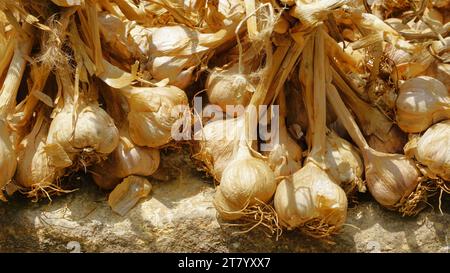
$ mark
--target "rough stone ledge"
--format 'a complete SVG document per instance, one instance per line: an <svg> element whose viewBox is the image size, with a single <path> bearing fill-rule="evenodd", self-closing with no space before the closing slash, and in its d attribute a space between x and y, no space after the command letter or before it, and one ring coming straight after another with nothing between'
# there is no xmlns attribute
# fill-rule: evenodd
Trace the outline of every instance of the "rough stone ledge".
<svg viewBox="0 0 450 273"><path fill-rule="evenodd" d="M211 202L214 190L210 182L191 166L188 159L179 158L170 164L179 166L180 170L176 178L165 182L152 180L153 190L149 197L142 201L126 215L122 217L112 212L106 201L108 195L89 182L83 182L80 190L70 194L55 198L51 204L47 202L33 203L19 196L14 196L7 204L0 204L0 252L68 252L72 251L93 252L449 252L450 242L450 196L442 197L442 215L433 202L434 208L428 208L417 217L403 218L397 214L383 209L367 196L359 205L349 209L347 224L339 235L333 238L334 244L309 238L295 231L285 232L277 241L267 236L261 228L245 234L234 235L236 228L226 227L218 222L215 210Z"/></svg>

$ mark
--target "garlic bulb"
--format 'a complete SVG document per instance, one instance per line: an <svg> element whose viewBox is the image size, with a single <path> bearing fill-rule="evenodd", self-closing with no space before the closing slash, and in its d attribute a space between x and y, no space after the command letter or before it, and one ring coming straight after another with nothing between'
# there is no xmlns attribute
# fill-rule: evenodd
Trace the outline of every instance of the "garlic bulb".
<svg viewBox="0 0 450 273"><path fill-rule="evenodd" d="M255 210L259 213L258 207L268 203L274 195L277 185L274 173L265 160L257 157L257 152L253 155L249 148L255 144L253 131L257 126L257 107L263 103L265 99L271 83L281 63L274 63L271 57L285 51L279 48L273 54L271 43L267 42L265 43L266 63L261 73L261 82L259 83L243 116L237 119L243 119L243 129L239 130L239 134L234 144L232 157L228 164L223 171L221 179L214 198L214 204L219 214L222 218L231 220L238 219Z"/></svg>
<svg viewBox="0 0 450 273"><path fill-rule="evenodd" d="M64 150L50 145L48 147L46 141L49 128L49 122L45 120L44 114L40 112L37 120L32 130L21 142L17 150L18 161L17 170L14 180L24 187L31 190L31 194L34 195L33 190L45 190L45 188L50 188L57 178L61 177L64 173L64 168L70 166L72 162Z"/></svg>
<svg viewBox="0 0 450 273"><path fill-rule="evenodd" d="M369 147L363 155L366 163L366 183L373 197L382 205L388 208L394 208L398 206L400 202L415 190L419 181L420 174L412 160L407 159L404 155L396 154L390 154L378 152L370 148Z"/></svg>
<svg viewBox="0 0 450 273"><path fill-rule="evenodd" d="M360 192L365 192L365 187L362 178L364 167L361 157L355 148L349 142L342 138L332 131L327 133L327 142L325 156L326 171L328 175L342 187L347 194L356 190Z"/></svg>
<svg viewBox="0 0 450 273"><path fill-rule="evenodd" d="M123 178L130 175L150 176L152 174L157 170L160 162L160 154L158 149L136 146L131 140L127 128L121 128L120 133L120 139L117 148L111 153L110 158L115 168L115 172L118 176Z"/></svg>
<svg viewBox="0 0 450 273"><path fill-rule="evenodd" d="M115 212L122 216L126 214L136 205L139 200L148 196L153 186L145 178L137 176L129 176L122 181L110 194L108 198L108 203L114 212Z"/></svg>
<svg viewBox="0 0 450 273"><path fill-rule="evenodd" d="M234 147L236 142L240 137L240 133L244 127L244 117L212 121L207 124L199 131L195 133L194 138L196 140L194 158L202 161L205 166L206 170L216 181L220 181L224 170L228 165L233 156Z"/></svg>
<svg viewBox="0 0 450 273"><path fill-rule="evenodd" d="M114 122L104 110L98 106L97 102L87 102L81 104L77 109L72 105L64 107L61 112L57 113L51 123L47 140L48 144L58 144L62 146L66 152L72 156L80 154L78 160L83 164L88 165L100 161L115 149L118 143L118 131L114 124ZM74 114L78 117L74 122L73 118Z"/></svg>
<svg viewBox="0 0 450 273"><path fill-rule="evenodd" d="M274 199L274 205L281 223L290 229L301 226L313 219L322 219L327 225L339 227L345 222L347 211L347 199L344 191L320 168L317 165L310 161L290 178L282 180L278 185Z"/></svg>
<svg viewBox="0 0 450 273"><path fill-rule="evenodd" d="M433 174L431 178L435 178L438 176L447 181L450 181L450 120L446 120L430 126L421 137L416 141L411 151L407 151L407 154L412 154L418 162L427 167L428 170Z"/></svg>
<svg viewBox="0 0 450 273"><path fill-rule="evenodd" d="M173 86L165 87L129 87L121 89L122 92L127 99L129 106L128 120L129 124L129 133L131 138L136 145L151 147L155 148L169 143L172 138L172 128L174 124L182 118L186 118L184 115L188 106L188 102L187 97L183 90Z"/></svg>
<svg viewBox="0 0 450 273"><path fill-rule="evenodd" d="M401 85L398 97L396 102L397 110L397 123L402 130L409 133L416 133L421 132L428 128L431 125L442 120L450 118L450 97L446 87L439 81L431 77L425 76L420 76L406 81Z"/></svg>
<svg viewBox="0 0 450 273"><path fill-rule="evenodd" d="M264 160L252 156L250 151L246 144L241 142L237 153L232 160L224 170L221 180L214 198L214 204L219 214L225 219L229 219L230 211L223 211L223 207L233 207L236 214L231 213L231 215L242 216L239 212L250 206L257 205L261 202L266 203L270 200L275 192L277 184L276 185L275 176L273 172Z"/></svg>
<svg viewBox="0 0 450 273"><path fill-rule="evenodd" d="M74 90L68 77L69 75L64 72L60 71L59 76L62 83L64 104L61 109L58 107L54 109L54 117L50 125L47 140L47 144L59 144L74 162L73 168L76 170L96 163L105 159L107 155L113 151L117 146L119 141L119 132L115 125L113 120L106 111L99 107L98 103L94 95L96 93L93 85L90 90L79 93L78 90Z"/></svg>
<svg viewBox="0 0 450 273"><path fill-rule="evenodd" d="M255 90L255 88L249 77L244 73L240 73L239 63L235 63L229 67L221 68L215 68L208 77L205 87L207 91L209 102L220 106L225 111L227 105L234 106L240 105L247 106L250 100L251 95Z"/></svg>

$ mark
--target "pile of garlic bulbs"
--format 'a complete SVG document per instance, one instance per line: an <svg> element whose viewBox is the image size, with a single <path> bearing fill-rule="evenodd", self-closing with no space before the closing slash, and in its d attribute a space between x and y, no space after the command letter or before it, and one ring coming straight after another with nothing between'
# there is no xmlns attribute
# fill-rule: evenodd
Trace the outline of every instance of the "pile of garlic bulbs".
<svg viewBox="0 0 450 273"><path fill-rule="evenodd" d="M450 193L450 36L450 18L445 1L373 1L327 0L141 0L2 0L0 6L0 199L5 202L16 191L35 201L71 191L64 181L75 173L87 175L101 188L111 192L108 201L114 211L123 216L142 198L150 194L152 177L158 170L162 158L159 153L170 147L190 143L193 160L215 181L216 191L212 202L222 220L238 222L249 230L261 224L278 236L285 229L297 229L313 237L327 237L339 231L345 223L348 205L367 191L381 205L404 216L417 215L435 190Z"/></svg>

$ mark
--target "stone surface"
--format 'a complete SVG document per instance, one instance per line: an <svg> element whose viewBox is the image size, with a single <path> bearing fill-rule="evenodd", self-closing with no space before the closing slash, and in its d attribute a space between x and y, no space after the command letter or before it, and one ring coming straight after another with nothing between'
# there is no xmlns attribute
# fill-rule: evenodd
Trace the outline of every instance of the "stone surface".
<svg viewBox="0 0 450 273"><path fill-rule="evenodd" d="M211 202L214 190L211 180L194 169L187 156L171 156L162 158L166 165L159 175L173 177L167 181L150 180L153 186L151 195L137 204L126 216L122 217L112 212L107 203L107 193L100 190L89 180L77 182L80 189L73 193L54 198L51 203L44 201L33 203L16 194L5 204L0 204L0 252L139 252L449 252L450 242L450 199L447 195L442 198L442 215L437 208L437 199L431 203L435 208L428 207L417 217L403 218L397 214L383 209L369 197L363 195L361 203L349 209L347 224L339 235L335 236L332 243L307 237L296 231L284 232L279 239L267 236L263 228L257 228L246 234L235 234L238 228L228 226L217 220L215 210Z"/></svg>

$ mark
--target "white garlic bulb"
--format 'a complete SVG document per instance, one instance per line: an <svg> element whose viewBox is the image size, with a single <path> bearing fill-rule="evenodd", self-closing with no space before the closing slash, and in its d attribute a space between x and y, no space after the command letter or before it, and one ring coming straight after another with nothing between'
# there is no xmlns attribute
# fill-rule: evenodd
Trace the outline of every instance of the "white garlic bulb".
<svg viewBox="0 0 450 273"><path fill-rule="evenodd" d="M368 148L366 153L363 154L365 158L366 166L366 182L373 197L382 205L389 208L395 208L402 200L402 198L406 197L415 190L419 181L420 174L413 161L400 154L389 154L378 152L372 149Z"/></svg>
<svg viewBox="0 0 450 273"><path fill-rule="evenodd" d="M397 110L397 121L400 128L404 131L410 133L416 133L421 132L428 128L431 125L442 120L450 118L450 97L446 87L439 81L434 78L427 76L420 76L406 81L401 85L398 97L396 102Z"/></svg>
<svg viewBox="0 0 450 273"><path fill-rule="evenodd" d="M188 102L187 97L184 91L174 86L168 86L166 87L156 87L152 88L140 87L130 87L122 90L128 102L130 110L128 114L129 130L130 136L134 143L141 146L154 147L158 147L169 143L172 138L172 128L174 124L182 118L186 118L185 113L188 106Z"/></svg>
<svg viewBox="0 0 450 273"><path fill-rule="evenodd" d="M411 140L415 142L412 151L407 151L408 154L413 154L416 160L426 167L434 176L430 178L435 178L438 176L447 181L450 181L450 120L446 120L433 125L425 131L425 133L421 136L419 140Z"/></svg>
<svg viewBox="0 0 450 273"><path fill-rule="evenodd" d="M277 184L276 185L275 176L273 172L265 161L261 159L253 157L244 140L240 144L237 152L232 160L223 172L214 200L215 207L220 215L225 219L229 219L230 211L223 211L224 208L234 208L234 213L240 212L253 205L257 205L261 203L267 203L272 197L275 192ZM237 213L237 218L242 215Z"/></svg>
<svg viewBox="0 0 450 273"><path fill-rule="evenodd" d="M120 182L120 180L130 175L149 176L153 174L158 169L160 161L160 154L158 149L138 146L133 143L128 133L128 128L122 127L120 130L120 134L119 143L116 149L109 155L107 159L94 166L90 171L95 183L100 187L104 189L111 189Z"/></svg>
<svg viewBox="0 0 450 273"><path fill-rule="evenodd" d="M245 73L240 73L239 68L239 64L235 62L232 66L224 68L215 68L208 77L205 87L207 91L209 102L218 105L226 112L226 105L235 106L240 105L247 106L250 100L251 94L255 91L255 87Z"/></svg>
<svg viewBox="0 0 450 273"><path fill-rule="evenodd" d="M310 161L290 178L285 179L279 183L274 199L274 206L282 225L290 229L298 227L303 225L309 221L316 219L320 219L329 225L338 227L342 225L345 221L347 213L347 200L345 192L320 168L314 163Z"/></svg>
<svg viewBox="0 0 450 273"><path fill-rule="evenodd" d="M117 147L119 139L119 134L112 118L100 107L96 101L82 100L76 108L74 104L66 104L61 111L56 114L51 123L47 139L48 144L60 144L68 154L73 158L79 156L78 160L82 165L87 166L102 160Z"/></svg>

